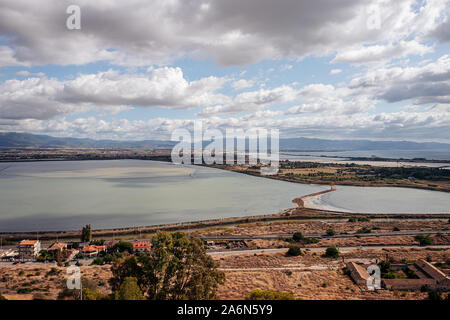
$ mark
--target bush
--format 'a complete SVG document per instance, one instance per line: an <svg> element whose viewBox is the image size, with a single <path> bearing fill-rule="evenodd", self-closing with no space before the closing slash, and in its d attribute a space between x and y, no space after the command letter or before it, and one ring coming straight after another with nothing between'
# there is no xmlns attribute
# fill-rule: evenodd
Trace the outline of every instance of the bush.
<svg viewBox="0 0 450 320"><path fill-rule="evenodd" d="M365 227L362 228L356 231L357 234L364 234L371 233L371 230Z"/></svg>
<svg viewBox="0 0 450 320"><path fill-rule="evenodd" d="M340 257L339 256L339 252L337 248L333 247L329 247L326 249L325 256L325 257L336 258Z"/></svg>
<svg viewBox="0 0 450 320"><path fill-rule="evenodd" d="M334 229L330 228L329 228L326 233L328 236L332 236L336 235L336 233Z"/></svg>
<svg viewBox="0 0 450 320"><path fill-rule="evenodd" d="M294 241L298 241L297 242L304 240L305 238L301 232L298 232L294 233L293 237L292 237Z"/></svg>
<svg viewBox="0 0 450 320"><path fill-rule="evenodd" d="M291 256L297 256L302 255L302 252L300 248L296 246L291 246L288 251L287 254Z"/></svg>
<svg viewBox="0 0 450 320"><path fill-rule="evenodd" d="M395 231L399 231L401 230L397 227L394 227L393 229L394 233Z"/></svg>
<svg viewBox="0 0 450 320"><path fill-rule="evenodd" d="M254 290L250 292L250 293L246 298L246 300L295 300L295 298L293 294L289 292L279 292L271 290Z"/></svg>
<svg viewBox="0 0 450 320"><path fill-rule="evenodd" d="M416 241L418 241L420 246L425 246L430 245L432 244L432 240L428 237L430 236L416 235L415 238Z"/></svg>
<svg viewBox="0 0 450 320"><path fill-rule="evenodd" d="M104 262L102 258L98 257L96 258L92 261L91 265L104 265Z"/></svg>

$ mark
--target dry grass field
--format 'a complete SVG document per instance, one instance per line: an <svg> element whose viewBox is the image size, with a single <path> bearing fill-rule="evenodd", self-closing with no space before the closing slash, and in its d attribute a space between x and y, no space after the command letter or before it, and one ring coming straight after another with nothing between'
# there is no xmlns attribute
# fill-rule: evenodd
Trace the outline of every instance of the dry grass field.
<svg viewBox="0 0 450 320"><path fill-rule="evenodd" d="M291 257L281 253L251 255L247 254L214 256L219 263L221 269L226 273L226 283L219 288L218 299L243 299L254 289L285 291L292 292L298 299L425 299L427 294L419 292L399 292L383 290L372 292L363 291L353 283L351 279L342 272L344 261L351 259L360 259L374 261L392 257L399 261L404 260L411 261L428 258L435 262L444 261L450 257L450 249L442 250L433 250L425 248L410 249L357 250L342 254L341 258L333 259L322 257L320 252L305 252L303 256ZM64 268L57 268L57 272L53 274L52 267L48 265L36 266L0 266L0 290L7 299L31 299L35 298L56 299L68 276ZM104 294L111 293L108 280L111 276L110 266L81 266L82 276L97 283L97 288ZM31 289L31 292L21 293L20 289Z"/></svg>

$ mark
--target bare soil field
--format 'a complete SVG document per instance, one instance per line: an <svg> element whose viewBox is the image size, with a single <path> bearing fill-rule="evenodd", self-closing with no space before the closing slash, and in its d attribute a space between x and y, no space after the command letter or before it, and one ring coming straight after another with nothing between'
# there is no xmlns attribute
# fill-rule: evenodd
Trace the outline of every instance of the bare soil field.
<svg viewBox="0 0 450 320"><path fill-rule="evenodd" d="M228 256L213 256L220 263L220 269L226 273L226 283L219 288L218 299L243 299L254 289L285 291L291 292L300 299L425 299L428 294L419 292L407 292L380 290L376 292L365 292L355 285L349 277L343 274L342 269L346 260L353 259L374 261L393 257L397 261L413 261L427 258L434 262L442 262L450 257L450 249L436 249L419 248L409 249L357 250L343 254L337 259L323 258L319 252L309 252L305 251L303 256L291 257L281 253L251 255L247 254ZM67 279L66 268L57 268L56 272L52 272L52 266L47 265L37 266L25 266L0 266L0 292L8 299L31 299L35 298L56 299L64 286ZM110 266L81 266L82 276L96 282L98 290L105 294L110 293L110 287L107 280L111 277Z"/></svg>
<svg viewBox="0 0 450 320"><path fill-rule="evenodd" d="M280 253L270 254L228 256L216 257L220 262L221 267L226 273L226 284L219 289L219 298L224 299L242 299L254 289L285 291L292 292L295 297L302 299L331 299L335 300L366 299L374 300L393 299L425 299L428 294L420 292L407 292L380 290L375 292L363 291L347 276L343 274L344 261L351 259L379 260L394 257L399 260L413 260L429 258L433 261L445 261L450 255L450 249L435 251L421 248L422 249L396 249L355 251L342 254L342 258L338 259L323 258L319 253L307 253L302 256L290 257Z"/></svg>
<svg viewBox="0 0 450 320"><path fill-rule="evenodd" d="M218 227L201 229L190 232L193 236L232 235L257 235L280 234L285 234L299 232L306 234L326 234L327 230L331 228L337 233L354 233L363 228L371 229L371 233L379 233L392 232L395 226L401 231L415 231L419 230L426 231L450 230L450 225L447 220L409 220L393 219L385 221L374 220L367 222L330 221L288 221L262 222L236 225L234 226Z"/></svg>

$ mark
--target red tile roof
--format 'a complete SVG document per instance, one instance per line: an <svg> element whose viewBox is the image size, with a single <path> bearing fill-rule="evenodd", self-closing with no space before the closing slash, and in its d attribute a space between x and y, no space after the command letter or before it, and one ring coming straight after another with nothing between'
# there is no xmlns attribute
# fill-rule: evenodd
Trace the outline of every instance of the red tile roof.
<svg viewBox="0 0 450 320"><path fill-rule="evenodd" d="M20 243L20 245L33 245L38 241L36 240L22 240Z"/></svg>
<svg viewBox="0 0 450 320"><path fill-rule="evenodd" d="M151 246L151 242L148 242L140 241L138 242L133 242L133 248L150 248Z"/></svg>

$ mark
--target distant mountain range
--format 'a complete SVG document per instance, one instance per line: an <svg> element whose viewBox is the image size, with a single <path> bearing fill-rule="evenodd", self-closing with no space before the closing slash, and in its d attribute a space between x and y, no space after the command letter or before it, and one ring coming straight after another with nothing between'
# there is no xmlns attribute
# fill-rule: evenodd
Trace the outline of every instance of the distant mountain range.
<svg viewBox="0 0 450 320"><path fill-rule="evenodd" d="M158 149L171 148L177 143L170 141L151 140L133 141L100 140L77 138L66 138L54 137L46 135L37 135L25 133L17 133L13 132L3 133L0 132L0 147L65 147L98 148L135 148Z"/></svg>
<svg viewBox="0 0 450 320"><path fill-rule="evenodd" d="M25 133L18 133L12 132L0 133L0 147L6 147L10 148L15 147L72 147L95 148L126 148L149 149L159 149L172 148L177 142L166 140L119 141L115 140L101 140L74 138L66 138L54 137L46 135L37 135ZM433 150L450 151L450 144L431 142L425 142L421 143L408 141L383 141L361 140L333 140L310 138L289 138L287 139L280 139L280 149L294 151L342 151L365 150Z"/></svg>

